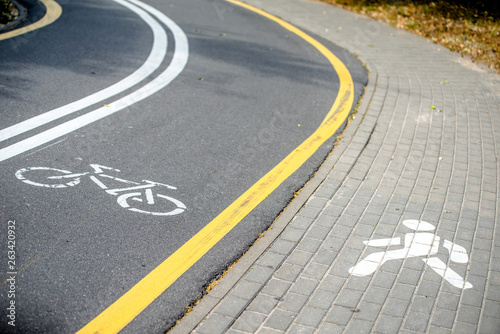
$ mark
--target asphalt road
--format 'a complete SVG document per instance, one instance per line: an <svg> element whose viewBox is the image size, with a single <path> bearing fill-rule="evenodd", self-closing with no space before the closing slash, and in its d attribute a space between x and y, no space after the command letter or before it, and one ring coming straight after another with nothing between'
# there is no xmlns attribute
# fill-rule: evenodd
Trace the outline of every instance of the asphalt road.
<svg viewBox="0 0 500 334"><path fill-rule="evenodd" d="M339 78L328 60L303 39L264 17L224 1L144 1L171 19L187 37L188 54L176 54L183 42L170 25L149 23L126 4L108 0L62 1L63 14L56 22L30 34L0 41L0 131L103 90L129 77L150 60L151 51L161 44L162 30L167 32L168 47L165 55L142 81L122 91L41 126L5 139L0 144L0 214L2 242L0 268L8 268L8 221L15 221L15 292L17 333L76 333L183 245L312 134L321 123L337 97ZM334 135L314 155L204 256L131 322L122 332L129 333L161 333L171 327L191 303L201 297L206 285L240 256L270 224L317 169L334 144ZM182 56L186 63L165 87L111 114L70 131L71 125L83 123L82 115L99 115L118 108L113 104L155 86ZM341 59L351 72L357 101L366 81L366 72L357 60L329 42L317 39ZM142 195L118 198L128 192L110 193L103 186L124 188L124 182L116 179L135 181L125 186L150 185L146 180L177 187L173 189L155 184L154 190L167 197L158 198L153 211L146 203L149 199L142 189L129 190ZM2 308L10 302L8 269L3 269L0 290ZM7 149L34 137L35 146L8 157ZM58 188L38 186L24 181L59 184L74 181L75 185ZM62 129L61 135L43 142L40 138L57 126ZM129 210L129 205L144 211L181 213L173 215L155 215ZM12 330L5 315L1 321L1 330ZM98 168L90 164L102 165L113 169ZM65 174L68 178L46 178ZM49 167L54 169L34 169L30 167ZM143 202L133 201L142 196Z"/></svg>

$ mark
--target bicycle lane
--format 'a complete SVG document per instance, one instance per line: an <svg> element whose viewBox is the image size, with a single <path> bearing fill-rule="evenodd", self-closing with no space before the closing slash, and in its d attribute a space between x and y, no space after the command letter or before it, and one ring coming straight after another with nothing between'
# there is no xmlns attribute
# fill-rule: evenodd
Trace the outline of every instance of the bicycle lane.
<svg viewBox="0 0 500 334"><path fill-rule="evenodd" d="M5 132L9 127L37 116L49 110L56 109L111 86L132 75L144 64L152 62L148 58L150 51L159 52L151 48L153 40L160 40L156 31L152 35L153 25L142 18L122 1L110 1L102 3L91 1L84 4L69 2L63 4L62 15L54 22L42 28L0 41L0 63L2 67L0 74L5 79L1 88L2 98L0 121L1 125L0 140L4 141L24 131ZM15 30L1 35L11 35ZM98 101L80 106L82 108ZM120 14L113 17L113 11ZM34 127L24 127L26 131ZM116 58L117 53L124 56Z"/></svg>
<svg viewBox="0 0 500 334"><path fill-rule="evenodd" d="M115 116L78 131L63 142L31 155L17 158L2 180L13 179L9 186L14 197L8 200L9 214L24 222L20 229L27 239L37 237L30 247L44 249L35 254L40 257L23 275L33 280L23 288L39 292L39 296L31 299L31 309L44 309L46 296L54 296L54 305L44 317L36 312L33 317L47 319L41 323L59 328L76 330L84 325L82 319L90 320L113 302L194 235L264 174L270 170L319 126L335 99L332 93L335 74L328 61L318 56L311 46L273 23L233 7L215 7L209 2L195 14L188 4L177 4L169 12L187 33L193 56L185 71L167 90L125 110L124 114ZM177 281L135 321L127 327L126 331L161 330L174 322L191 300L198 298L205 284L238 256L274 218L322 160L332 146L331 140L305 169L296 174L244 221L205 258ZM124 179L139 182L144 179L165 183L178 188L164 193L187 204L187 211L168 220L146 215L131 216L129 211L123 210L112 195L107 194L88 178L82 178L78 185L61 189L46 189L23 184L12 175L18 169L33 166L48 166L77 173L89 171L89 163L98 163L122 170L111 174ZM292 115L288 110L309 110L307 119L296 114ZM238 50L243 44L253 54L244 58ZM23 203L24 211L11 209L16 199ZM273 133L275 139L264 142L264 132ZM212 20L204 23L200 18L208 12ZM78 310L78 316L69 316L69 309ZM195 15L197 24L192 24L187 17ZM248 62L257 55L265 60ZM274 69L279 63L285 63L286 68ZM262 38L270 30L273 36ZM225 60L222 67L216 59ZM291 136L283 137L287 131ZM159 4L152 4L164 10Z"/></svg>

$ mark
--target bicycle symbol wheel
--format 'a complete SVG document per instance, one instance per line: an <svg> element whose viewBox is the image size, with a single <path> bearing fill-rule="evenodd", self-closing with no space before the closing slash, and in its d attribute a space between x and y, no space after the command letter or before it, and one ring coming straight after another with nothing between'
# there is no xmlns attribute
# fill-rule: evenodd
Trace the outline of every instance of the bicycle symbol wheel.
<svg viewBox="0 0 500 334"><path fill-rule="evenodd" d="M186 210L186 206L181 201L165 195L159 194L154 194L151 189L146 189L144 193L138 192L129 193L121 195L117 198L117 201L120 206L134 212L159 216L170 216L180 214ZM163 208L163 210L153 211L149 210L152 205Z"/></svg>
<svg viewBox="0 0 500 334"><path fill-rule="evenodd" d="M47 167L29 167L18 170L15 175L18 179L28 184L41 187L56 188L62 188L74 186L80 183L80 179L78 176L72 177L68 180L60 177L65 175L72 174L70 171ZM62 180L65 183L61 183Z"/></svg>

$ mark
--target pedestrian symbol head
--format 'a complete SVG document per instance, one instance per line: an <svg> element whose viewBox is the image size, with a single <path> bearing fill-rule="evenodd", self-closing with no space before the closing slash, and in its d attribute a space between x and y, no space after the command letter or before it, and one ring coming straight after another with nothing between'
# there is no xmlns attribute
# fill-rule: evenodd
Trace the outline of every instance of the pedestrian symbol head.
<svg viewBox="0 0 500 334"><path fill-rule="evenodd" d="M427 222L418 220L407 220L403 221L403 223L405 226L413 230L418 231L431 231L435 230L435 227L431 224Z"/></svg>

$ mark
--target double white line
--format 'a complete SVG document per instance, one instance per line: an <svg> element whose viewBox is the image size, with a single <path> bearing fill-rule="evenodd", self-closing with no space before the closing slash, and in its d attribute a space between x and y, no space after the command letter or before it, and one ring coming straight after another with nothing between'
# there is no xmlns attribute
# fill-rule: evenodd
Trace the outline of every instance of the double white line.
<svg viewBox="0 0 500 334"><path fill-rule="evenodd" d="M187 63L189 50L187 37L179 26L162 13L154 8L137 0L113 0L134 12L150 26L154 35L154 43L149 57L141 67L129 76L117 83L103 90L77 101L11 126L0 131L0 142L11 138L56 120L116 95L136 85L157 70L165 58L167 49L167 35L164 28L150 15L154 16L172 32L175 42L175 51L170 65L154 80L128 95L102 107L11 145L0 150L0 161L3 161L50 142L83 127L113 114L154 94L172 82L182 71Z"/></svg>

